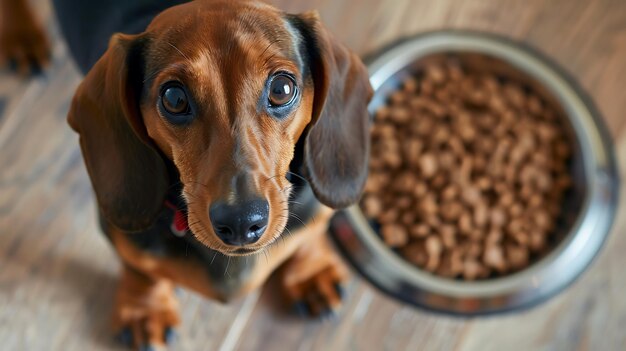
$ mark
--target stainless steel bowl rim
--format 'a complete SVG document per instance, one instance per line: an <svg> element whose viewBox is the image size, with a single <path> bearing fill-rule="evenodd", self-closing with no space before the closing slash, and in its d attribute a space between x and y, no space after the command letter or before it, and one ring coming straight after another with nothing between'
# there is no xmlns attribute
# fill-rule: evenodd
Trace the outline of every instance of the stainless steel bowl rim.
<svg viewBox="0 0 626 351"><path fill-rule="evenodd" d="M359 262L359 257L352 257L349 249L344 244L342 250L362 274L377 287L391 295L418 306L437 311L455 314L479 314L499 312L533 305L551 296L573 282L585 269L597 254L610 230L616 208L618 192L618 177L610 138L597 111L587 96L567 74L542 55L524 45L491 34L463 31L439 31L422 34L403 41L369 60L370 82L376 91L387 79L410 63L429 54L444 52L475 52L499 58L535 79L555 97L569 118L581 148L587 191L580 213L570 232L556 248L540 260L522 271L505 277L475 282L458 281L435 276L415 268L385 246L373 231L357 206L347 209L345 214L353 227L363 250L367 250L378 262ZM483 301L487 307L490 301L507 301L499 307L482 310L467 310L458 307L469 301ZM431 304L433 297L441 297L454 302L447 306ZM397 281L407 281L415 292L408 293L397 289L407 289L406 285L398 286ZM384 273L371 264L389 265ZM342 247L342 239L335 236L336 242Z"/></svg>

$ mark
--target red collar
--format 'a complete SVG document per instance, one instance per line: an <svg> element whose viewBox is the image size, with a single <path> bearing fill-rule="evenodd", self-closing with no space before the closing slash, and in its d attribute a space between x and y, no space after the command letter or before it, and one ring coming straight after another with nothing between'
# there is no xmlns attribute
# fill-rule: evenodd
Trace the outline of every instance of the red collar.
<svg viewBox="0 0 626 351"><path fill-rule="evenodd" d="M172 222L170 228L172 232L176 235L181 237L185 235L189 229L187 218L184 212L172 203L170 201L166 200L164 204L167 208L171 209L174 213Z"/></svg>

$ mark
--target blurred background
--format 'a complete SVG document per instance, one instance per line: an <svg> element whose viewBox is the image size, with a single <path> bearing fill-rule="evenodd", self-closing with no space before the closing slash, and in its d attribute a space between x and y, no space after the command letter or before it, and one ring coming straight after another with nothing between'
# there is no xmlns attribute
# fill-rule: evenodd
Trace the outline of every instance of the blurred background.
<svg viewBox="0 0 626 351"><path fill-rule="evenodd" d="M108 322L120 263L97 226L95 204L76 138L65 121L72 94L82 78L68 54L48 0L32 0L32 4L52 44L53 60L43 75L31 78L20 77L5 67L0 68L0 272L0 350L117 350ZM464 319L431 314L387 299L355 275L352 279L343 313L334 321L303 320L289 315L281 308L272 285L228 305L220 305L183 290L180 294L183 324L172 350L621 350L626 349L626 273L626 222L622 203L609 239L598 258L576 283L555 298L528 311L499 316ZM487 31L523 41L544 52L572 74L596 102L613 137L622 174L626 159L626 140L624 136L626 94L626 2L622 0L436 0L277 0L269 2L290 13L316 9L332 32L362 57L400 38L428 30L450 28Z"/></svg>

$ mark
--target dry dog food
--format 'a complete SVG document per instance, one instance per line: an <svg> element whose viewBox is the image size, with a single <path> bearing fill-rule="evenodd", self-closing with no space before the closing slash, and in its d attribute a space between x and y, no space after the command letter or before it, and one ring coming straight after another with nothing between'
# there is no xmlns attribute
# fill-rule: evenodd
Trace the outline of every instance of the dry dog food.
<svg viewBox="0 0 626 351"><path fill-rule="evenodd" d="M400 88L391 94L386 105L376 111L370 165L370 174L361 204L366 216L378 222L383 241L416 266L441 276L471 280L495 277L522 269L547 252L554 243L555 224L560 214L563 195L572 183L567 167L571 148L561 124L561 117L534 92L518 83L499 79L495 76L467 71L453 60L443 64L430 64L403 82Z"/></svg>

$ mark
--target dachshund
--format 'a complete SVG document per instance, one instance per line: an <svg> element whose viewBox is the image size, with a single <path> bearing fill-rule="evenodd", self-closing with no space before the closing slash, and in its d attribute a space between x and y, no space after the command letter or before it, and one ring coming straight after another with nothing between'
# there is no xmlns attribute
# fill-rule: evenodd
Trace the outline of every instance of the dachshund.
<svg viewBox="0 0 626 351"><path fill-rule="evenodd" d="M338 42L322 24L316 11L290 15L259 1L204 0L180 4L158 12L143 29L130 34L109 33L96 62L83 65L86 75L74 94L67 121L79 135L81 150L98 204L101 227L123 263L120 283L116 294L113 315L113 324L136 349L147 349L164 346L173 329L181 323L174 288L184 286L211 299L226 302L260 287L275 270L288 303L311 315L324 316L339 309L348 271L325 235L333 210L343 208L359 200L367 174L370 120L367 108L372 92L367 72L359 57ZM133 16L119 16L130 22Z"/></svg>

